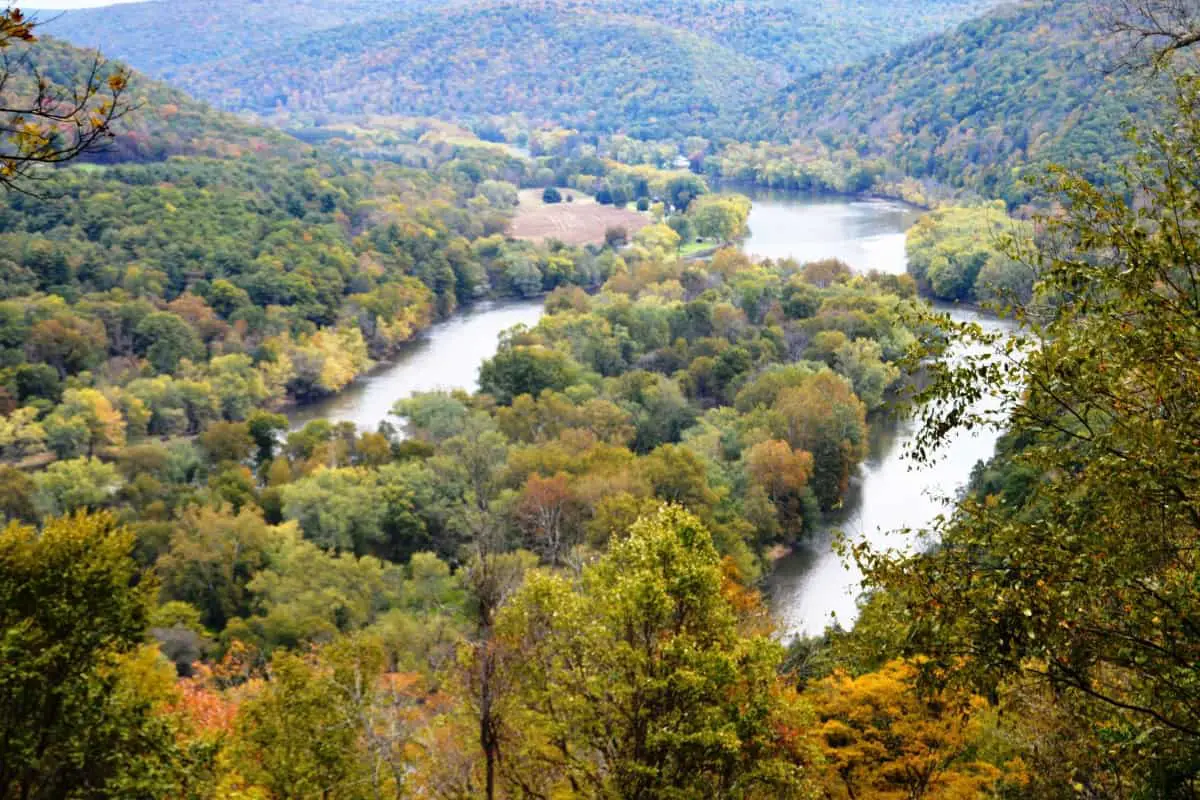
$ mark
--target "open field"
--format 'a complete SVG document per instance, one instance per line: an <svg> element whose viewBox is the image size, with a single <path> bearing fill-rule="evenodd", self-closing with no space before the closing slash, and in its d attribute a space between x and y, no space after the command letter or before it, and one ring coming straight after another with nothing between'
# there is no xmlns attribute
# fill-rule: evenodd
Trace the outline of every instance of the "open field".
<svg viewBox="0 0 1200 800"><path fill-rule="evenodd" d="M510 233L514 238L540 242L549 239L556 239L570 245L596 244L603 243L606 229L614 227L623 227L631 235L651 222L650 216L628 209L598 204L592 197L574 190L562 189L563 202L547 205L541 201L542 189L528 189L520 192L517 213L510 227ZM568 195L575 197L573 202L567 202Z"/></svg>

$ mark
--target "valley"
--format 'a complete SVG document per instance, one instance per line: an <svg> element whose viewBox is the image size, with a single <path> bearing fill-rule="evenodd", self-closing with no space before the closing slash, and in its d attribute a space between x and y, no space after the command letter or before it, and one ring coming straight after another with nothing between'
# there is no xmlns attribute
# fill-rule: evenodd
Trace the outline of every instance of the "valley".
<svg viewBox="0 0 1200 800"><path fill-rule="evenodd" d="M1200 9L1194 0L814 0L451 0L147 0L89 9L0 11L0 637L0 798L193 800L876 799L1192 800L1200 786L1200 545L1200 160Z"/></svg>

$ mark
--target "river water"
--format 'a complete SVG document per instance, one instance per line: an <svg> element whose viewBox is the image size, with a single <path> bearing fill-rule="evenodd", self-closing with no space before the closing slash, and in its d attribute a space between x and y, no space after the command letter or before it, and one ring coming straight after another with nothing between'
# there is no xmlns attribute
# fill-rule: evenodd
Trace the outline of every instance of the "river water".
<svg viewBox="0 0 1200 800"><path fill-rule="evenodd" d="M927 527L966 480L976 462L989 458L995 447L996 433L961 434L946 443L936 464L918 467L904 456L915 429L909 419L873 419L870 454L854 481L844 507L825 522L808 543L777 562L764 588L784 636L816 634L835 621L846 627L854 621L861 574L831 551L832 538L841 530L852 541L868 540L875 547L909 548L915 545L914 537L897 534L898 529ZM296 410L290 417L294 426L318 418L352 422L369 431L388 417L394 402L415 392L437 389L476 389L480 364L495 352L499 333L516 324L534 325L542 315L542 301L480 305L430 329L395 359L334 397ZM904 233L921 212L898 202L819 198L740 189L754 198L745 250L754 256L806 260L837 257L858 271L905 272ZM966 310L953 310L952 315L993 327L1006 324Z"/></svg>
<svg viewBox="0 0 1200 800"><path fill-rule="evenodd" d="M536 325L543 313L543 300L536 300L497 303L483 302L433 326L404 348L397 357L354 383L344 391L315 403L303 405L288 415L294 429L311 420L324 418L335 422L352 421L363 431L374 431L380 422L389 419L390 410L396 401L424 391L461 389L472 391L477 389L481 364L496 352L499 334L517 324Z"/></svg>
<svg viewBox="0 0 1200 800"><path fill-rule="evenodd" d="M830 516L806 543L776 563L766 583L766 596L784 636L820 634L828 624L851 625L856 617L861 573L834 552L831 544L840 531L850 543L865 541L877 549L909 550L922 544L917 537L899 531L924 529L940 514L945 513L977 462L992 456L998 434L993 431L961 433L946 439L935 463L918 465L905 456L916 430L912 419L872 419L869 457L860 468L844 506ZM905 233L921 212L906 204L880 200L823 199L740 188L736 190L750 195L755 202L748 222L751 233L744 246L751 255L776 258L792 257L802 262L836 256L857 271L906 272ZM1010 328L1009 323L966 309L950 309L953 319L975 321L989 329Z"/></svg>

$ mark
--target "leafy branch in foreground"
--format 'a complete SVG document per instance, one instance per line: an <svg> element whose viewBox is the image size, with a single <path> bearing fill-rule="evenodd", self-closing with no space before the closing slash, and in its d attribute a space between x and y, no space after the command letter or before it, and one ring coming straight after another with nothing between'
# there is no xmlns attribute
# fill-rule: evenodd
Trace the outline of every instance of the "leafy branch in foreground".
<svg viewBox="0 0 1200 800"><path fill-rule="evenodd" d="M12 48L35 42L34 24L17 8L9 7L0 13L0 180L0 186L20 190L23 183L34 178L33 172L37 165L63 163L95 149L113 136L113 125L131 109L125 98L130 74L122 67L111 67L98 55L94 57L88 70L73 87L65 88L48 77L31 61L27 50L15 58L9 56Z"/></svg>
<svg viewBox="0 0 1200 800"><path fill-rule="evenodd" d="M1200 78L1178 77L1177 109L1170 127L1133 135L1139 154L1116 181L1101 187L1063 171L1050 178L1063 202L1061 214L1043 219L1035 257L1045 322L1031 322L1016 343L991 355L939 361L925 395L936 401L926 413L923 448L955 429L996 421L973 405L981 397L998 392L1011 410L1008 459L996 469L1032 479L979 487L940 529L942 545L933 553L903 558L859 548L857 554L872 585L904 600L914 649L932 656L931 665L950 670L993 693L1027 680L1079 707L1089 736L1159 783L1163 796L1181 796L1176 780L1191 781L1200 751L1200 541L1200 228ZM1000 342L979 327L959 326L952 332L985 349Z"/></svg>

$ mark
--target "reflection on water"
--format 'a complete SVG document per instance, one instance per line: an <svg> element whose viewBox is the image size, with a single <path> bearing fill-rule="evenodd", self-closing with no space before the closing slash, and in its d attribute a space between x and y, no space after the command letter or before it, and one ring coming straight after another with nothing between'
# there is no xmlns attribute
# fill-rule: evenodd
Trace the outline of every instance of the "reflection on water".
<svg viewBox="0 0 1200 800"><path fill-rule="evenodd" d="M790 257L802 262L831 258L841 259L857 271L875 270L900 275L905 271L905 231L922 213L919 209L900 202L880 200L851 200L739 187L735 190L752 197L753 205L748 222L751 234L744 244L745 251L752 256L777 259Z"/></svg>
<svg viewBox="0 0 1200 800"><path fill-rule="evenodd" d="M387 418L394 403L416 392L444 389L476 390L480 365L496 352L500 333L518 324L535 325L544 312L542 300L498 304L482 303L434 326L404 349L397 358L357 381L342 392L324 400L295 409L288 417L295 428L311 420L323 418L336 422L352 421L362 430L373 430Z"/></svg>
<svg viewBox="0 0 1200 800"><path fill-rule="evenodd" d="M867 541L875 550L890 549L909 551L922 544L918 536L902 533L903 529L921 530L945 513L965 485L976 462L992 457L998 433L990 430L960 431L946 438L933 464L918 464L906 457L916 429L913 419L872 420L870 455L861 467L843 509L829 517L807 544L778 562L767 582L767 596L785 636L818 634L828 625L836 623L848 628L856 616L861 574L853 563L846 563L830 548L836 532L841 532L849 543ZM976 321L989 330L1010 329L1012 324L965 310L951 311L951 317L959 321Z"/></svg>

